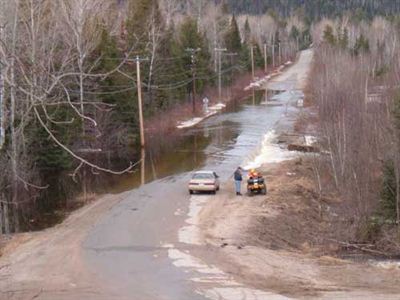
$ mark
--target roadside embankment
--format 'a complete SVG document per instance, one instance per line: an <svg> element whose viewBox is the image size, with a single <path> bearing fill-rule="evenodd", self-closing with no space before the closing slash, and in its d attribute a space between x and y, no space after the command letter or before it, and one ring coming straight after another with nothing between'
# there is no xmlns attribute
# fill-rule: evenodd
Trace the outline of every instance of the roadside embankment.
<svg viewBox="0 0 400 300"><path fill-rule="evenodd" d="M265 175L268 187L268 196L249 196L235 197L232 182L227 182L215 199L208 201L199 214L198 223L201 237L208 250L203 253L205 261L215 265L226 273L231 275L239 282L260 290L265 290L289 297L304 299L316 298L329 299L340 297L387 299L394 299L400 292L400 270L396 268L380 268L368 263L359 263L340 259L335 256L341 250L334 241L334 234L331 227L334 216L330 215L329 207L336 205L335 198L320 198L315 185L313 170L313 160L311 156L301 155L300 157L287 161L263 165L258 170Z"/></svg>
<svg viewBox="0 0 400 300"><path fill-rule="evenodd" d="M313 143L311 124L314 117L310 109L299 109L295 117L291 116L291 126L285 126L283 130L276 130L274 138L263 141L260 153L249 165L258 169L266 178L268 192L266 196L235 196L233 182L227 182L222 186L221 191L214 199L207 201L198 215L197 222L199 237L206 249L201 255L202 260L217 267L225 273L231 275L235 281L257 290L270 292L275 295L297 299L397 299L400 292L400 271L398 264L380 265L373 261L358 262L339 258L343 249L337 238L335 222L340 222L340 216L335 213L335 207L339 205L341 200L334 194L321 194L318 185L318 175L315 171L316 155L325 155ZM308 70L312 59L312 52L308 50L302 53L298 62L285 73L272 83L272 87L279 91L305 89ZM214 299L229 299L220 294ZM257 297L253 299L271 299Z"/></svg>

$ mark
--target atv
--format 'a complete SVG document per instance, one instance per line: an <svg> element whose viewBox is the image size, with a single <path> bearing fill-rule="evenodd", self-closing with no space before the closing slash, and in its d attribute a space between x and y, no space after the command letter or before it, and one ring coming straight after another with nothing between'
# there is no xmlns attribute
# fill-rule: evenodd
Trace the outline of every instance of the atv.
<svg viewBox="0 0 400 300"><path fill-rule="evenodd" d="M267 191L265 180L261 175L256 175L258 176L252 176L248 179L247 184L247 190L249 195L258 194L266 195Z"/></svg>

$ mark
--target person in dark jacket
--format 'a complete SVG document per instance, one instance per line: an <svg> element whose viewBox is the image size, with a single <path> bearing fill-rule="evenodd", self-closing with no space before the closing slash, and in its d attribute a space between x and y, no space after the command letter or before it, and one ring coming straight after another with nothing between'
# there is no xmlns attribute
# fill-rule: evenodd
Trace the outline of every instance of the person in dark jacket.
<svg viewBox="0 0 400 300"><path fill-rule="evenodd" d="M234 173L234 179L235 183L236 195L242 195L241 192L242 173L242 168L240 167L238 167Z"/></svg>

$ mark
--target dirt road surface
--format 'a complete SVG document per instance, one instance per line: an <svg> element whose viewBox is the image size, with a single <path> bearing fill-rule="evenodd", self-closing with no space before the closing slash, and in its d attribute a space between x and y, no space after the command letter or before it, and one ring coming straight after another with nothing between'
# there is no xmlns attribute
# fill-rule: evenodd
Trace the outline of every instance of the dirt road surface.
<svg viewBox="0 0 400 300"><path fill-rule="evenodd" d="M78 210L61 224L45 231L32 234L25 234L16 238L4 249L0 262L0 299L110 299L113 295L113 287L107 287L97 281L95 274L86 268L82 255L82 244L88 232L101 217L128 194L122 194L117 197L110 195L105 196L101 199Z"/></svg>
<svg viewBox="0 0 400 300"><path fill-rule="evenodd" d="M394 266L386 269L377 267L367 263L358 263L335 258L321 253L308 243L317 240L319 231L323 231L326 224L318 218L318 204L313 196L313 184L310 180L312 174L304 174L311 164L303 161L302 166L297 165L298 161L292 161L266 165L261 169L267 176L269 191L268 196L237 197L225 187L217 197L209 200L200 213L199 224L202 242L210 247L201 254L203 260L213 264L226 273L232 275L234 280L254 289L266 291L293 299L399 299L400 291L400 270ZM225 297L222 292L221 299L239 299L241 298ZM257 299L270 299L267 297L258 297ZM234 289L230 288L231 296Z"/></svg>
<svg viewBox="0 0 400 300"><path fill-rule="evenodd" d="M193 165L200 169L214 169L225 183L221 192L216 197L208 195L189 196L186 184L190 177L185 168L177 168L173 175L156 180L139 188L118 195L107 195L72 214L64 223L39 233L21 235L6 247L0 259L0 299L36 299L43 300L86 299L182 300L219 299L239 300L305 298L380 298L389 299L398 292L398 270L381 270L377 273L376 268L341 261L331 258L315 258L305 244L300 252L296 241L291 234L279 240L272 231L254 231L260 224L271 224L271 219L285 216L285 202L279 203L281 198L291 199L290 193L279 188L289 172L280 173L291 165L276 167L275 195L274 200L259 198L236 198L232 191L232 172L240 164L263 164L267 158L274 157L277 163L290 155L272 143L275 131L288 131L293 124L297 109L292 105L297 100L292 98L289 107L246 104L211 118L187 132L198 132L208 143L200 152L193 143ZM294 89L303 87L312 56L312 51L304 51L298 61L267 88ZM285 232L285 226L277 226L277 233ZM177 145L176 152L188 150ZM297 182L306 188L308 183ZM274 172L268 164L268 172Z"/></svg>

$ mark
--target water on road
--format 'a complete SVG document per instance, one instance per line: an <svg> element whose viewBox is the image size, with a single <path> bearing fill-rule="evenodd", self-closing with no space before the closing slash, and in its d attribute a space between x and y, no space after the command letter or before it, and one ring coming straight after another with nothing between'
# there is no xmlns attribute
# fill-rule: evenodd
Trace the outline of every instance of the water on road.
<svg viewBox="0 0 400 300"><path fill-rule="evenodd" d="M232 103L223 113L212 117L195 127L181 131L181 139L172 146L165 142L166 146L156 158L147 152L145 163L134 173L127 176L114 187L112 192L117 193L123 192L122 201L99 223L90 232L84 246L86 259L89 265L107 284L115 287L117 295L139 300L155 299L170 300L204 299L201 283L192 281L194 271L187 268L179 268L180 260L171 261L171 249L179 249L181 255L190 255L193 245L188 244L182 245L178 238L179 229L185 224L185 219L189 209L190 200L187 185L191 172L200 169L210 169L217 172L223 182L229 180L237 166L249 165L261 157L260 151L268 136L278 127L281 131L290 124L289 114L297 110L296 103L300 96L295 93L291 96L275 97L274 104L266 103L263 95L254 96L239 104ZM288 89L294 88L290 80L286 80ZM261 155L274 155L275 150Z"/></svg>

